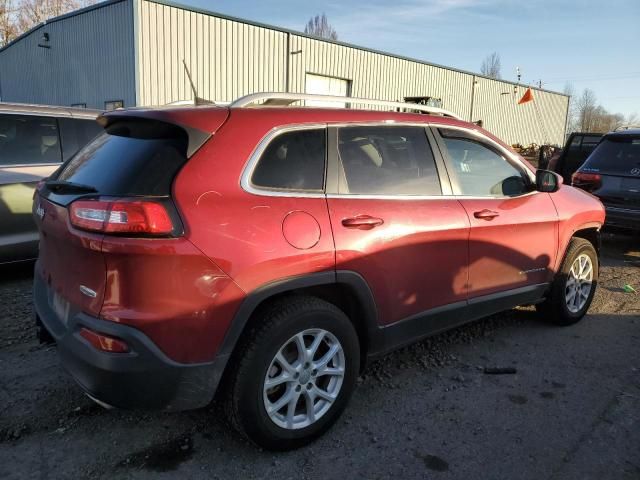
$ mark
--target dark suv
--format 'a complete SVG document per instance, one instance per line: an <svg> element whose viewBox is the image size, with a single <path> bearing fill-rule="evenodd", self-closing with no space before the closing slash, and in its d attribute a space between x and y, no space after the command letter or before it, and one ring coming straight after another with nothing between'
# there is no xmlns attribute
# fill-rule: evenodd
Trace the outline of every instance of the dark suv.
<svg viewBox="0 0 640 480"><path fill-rule="evenodd" d="M640 129L630 129L622 131L614 132L605 135L593 152L572 178L572 184L597 196L604 203L606 210L606 224L627 229L640 230Z"/></svg>
<svg viewBox="0 0 640 480"><path fill-rule="evenodd" d="M379 111L282 106L298 101L344 102L344 97L280 94L254 94L225 107L210 106L118 111L100 117L105 130L37 190L33 211L40 230L40 254L35 271L34 300L41 336L55 338L63 364L87 394L101 403L121 407L185 409L208 405L217 389L231 424L266 449L286 449L303 445L326 431L344 409L366 361L429 335L517 305L535 303L546 319L562 326L576 322L586 313L594 294L598 271L599 230L605 218L601 202L580 190L561 185L561 179L552 172L538 171L489 133L436 107L351 98L352 105L373 104ZM429 115L384 110L426 111Z"/></svg>
<svg viewBox="0 0 640 480"><path fill-rule="evenodd" d="M18 104L0 103L0 264L4 263L35 259L37 255L38 233L31 214L31 208L34 189L37 182L48 176L102 130L95 120L100 112L85 109Z"/></svg>

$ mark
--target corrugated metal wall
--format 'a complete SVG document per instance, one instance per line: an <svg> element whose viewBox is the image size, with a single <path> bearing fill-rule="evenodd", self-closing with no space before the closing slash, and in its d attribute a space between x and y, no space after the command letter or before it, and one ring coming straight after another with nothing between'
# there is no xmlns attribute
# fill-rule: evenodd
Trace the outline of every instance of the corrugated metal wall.
<svg viewBox="0 0 640 480"><path fill-rule="evenodd" d="M521 105L517 103L525 93L526 87L519 86L514 93L514 84L479 77L476 78L473 106L473 120L483 119L483 127L490 131L506 142L512 144L518 143L525 145L532 143L542 144L549 143L563 145L568 103L568 97L562 95L536 89L532 89L534 101L525 103Z"/></svg>
<svg viewBox="0 0 640 480"><path fill-rule="evenodd" d="M351 96L401 101L407 96L430 96L442 99L442 106L468 120L482 120L485 127L508 143L563 143L568 99L563 95L534 89L535 103L517 105L517 101L526 89L520 86L516 94L512 84L346 45L337 44L231 19L218 17L203 11L191 11L153 0L136 0L138 67L138 105L159 105L174 101L191 99L192 95L182 61L187 63L200 97L220 101L230 101L240 96L259 91L287 91L305 92L305 73L342 78L351 81Z"/></svg>
<svg viewBox="0 0 640 480"><path fill-rule="evenodd" d="M129 0L110 4L43 25L0 52L0 91L3 101L59 105L84 103L90 108L104 108L104 101L123 100L126 107L135 105L135 67L133 43L133 10ZM50 48L38 47L44 32L49 34Z"/></svg>
<svg viewBox="0 0 640 480"><path fill-rule="evenodd" d="M468 120L470 111L471 77L467 74L364 50L300 36L291 35L291 51L302 51L292 56L291 69L292 78L291 91L304 93L305 83L305 73L317 74L344 78L352 81L351 95L357 97L404 101L404 97L413 96L429 96L442 99L444 107Z"/></svg>
<svg viewBox="0 0 640 480"><path fill-rule="evenodd" d="M186 62L199 97L221 101L229 101L252 92L285 90L285 61L286 35L281 32L142 0L135 3L139 22L137 42L139 64L138 69L138 103L142 105L162 105L173 101L193 99L193 95L182 61Z"/></svg>
<svg viewBox="0 0 640 480"><path fill-rule="evenodd" d="M303 35L163 3L159 0L116 0L42 26L0 52L0 88L5 101L68 105L85 102L88 107L103 108L106 100L124 100L125 105L159 105L193 98L182 60L187 64L200 97L221 101L230 101L243 95L260 91L283 91L304 92L306 73L342 78L350 81L352 96L402 101L406 96L430 96L442 99L443 107L468 120L482 120L486 128L509 143L563 143L568 96L534 89L535 102L517 106L517 101L525 91L521 86L515 94L513 84L356 47L309 38ZM51 49L37 47L44 32L49 33Z"/></svg>

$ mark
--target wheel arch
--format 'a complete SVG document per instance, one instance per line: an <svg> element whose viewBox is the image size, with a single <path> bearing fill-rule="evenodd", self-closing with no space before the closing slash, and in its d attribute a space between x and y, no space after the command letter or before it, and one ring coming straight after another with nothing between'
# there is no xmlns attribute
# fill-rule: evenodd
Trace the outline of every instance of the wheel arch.
<svg viewBox="0 0 640 480"><path fill-rule="evenodd" d="M601 235L600 228L596 227L587 227L578 230L574 232L571 238L577 237L582 238L590 242L594 247L599 256L600 252L601 246ZM565 249L565 254L568 247L568 243Z"/></svg>
<svg viewBox="0 0 640 480"><path fill-rule="evenodd" d="M601 232L602 224L595 222L590 222L576 227L570 230L571 233L562 235L561 242L559 246L559 253L556 261L555 272L559 271L565 258L572 239L575 238L581 238L590 242L594 247L598 256L600 255L601 243Z"/></svg>
<svg viewBox="0 0 640 480"><path fill-rule="evenodd" d="M236 313L221 345L217 356L227 362L232 357L241 341L243 334L251 329L259 319L259 312L267 304L287 296L298 295L307 295L316 297L331 303L342 310L354 325L360 342L361 358L361 367L365 364L368 353L379 348L380 337L376 306L373 295L367 283L361 275L352 271L328 271L287 278L275 281L260 287L248 294Z"/></svg>

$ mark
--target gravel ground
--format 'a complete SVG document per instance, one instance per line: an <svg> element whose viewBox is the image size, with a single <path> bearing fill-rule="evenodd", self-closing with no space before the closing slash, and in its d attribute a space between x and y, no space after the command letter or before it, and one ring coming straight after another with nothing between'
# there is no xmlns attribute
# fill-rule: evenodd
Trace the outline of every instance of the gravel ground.
<svg viewBox="0 0 640 480"><path fill-rule="evenodd" d="M562 329L538 322L532 309L517 309L439 335L385 357L367 368L344 416L328 434L307 448L283 454L265 453L244 442L227 429L214 408L176 414L105 410L88 400L60 368L54 347L40 347L34 338L31 311L29 268L0 269L0 478L342 478L587 479L640 479L640 294L625 293L621 287L627 282L640 290L640 238L606 234L599 288L589 314L580 324ZM516 367L515 375L485 375L485 366Z"/></svg>

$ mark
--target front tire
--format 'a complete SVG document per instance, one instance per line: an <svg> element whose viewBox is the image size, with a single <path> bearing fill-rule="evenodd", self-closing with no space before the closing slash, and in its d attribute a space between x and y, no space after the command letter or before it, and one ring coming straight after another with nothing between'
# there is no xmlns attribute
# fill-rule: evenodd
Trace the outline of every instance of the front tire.
<svg viewBox="0 0 640 480"><path fill-rule="evenodd" d="M574 324L581 320L589 309L595 293L599 271L598 257L594 246L587 240L580 238L573 238L570 242L560 270L556 275L547 298L544 302L535 306L544 319L557 325L566 326Z"/></svg>
<svg viewBox="0 0 640 480"><path fill-rule="evenodd" d="M315 297L294 296L280 299L259 312L258 324L247 335L233 359L232 371L228 372L228 384L226 393L225 410L233 426L244 436L263 448L271 450L289 450L308 444L329 429L344 410L353 391L359 370L360 349L357 335L352 323L342 311L333 305Z"/></svg>

